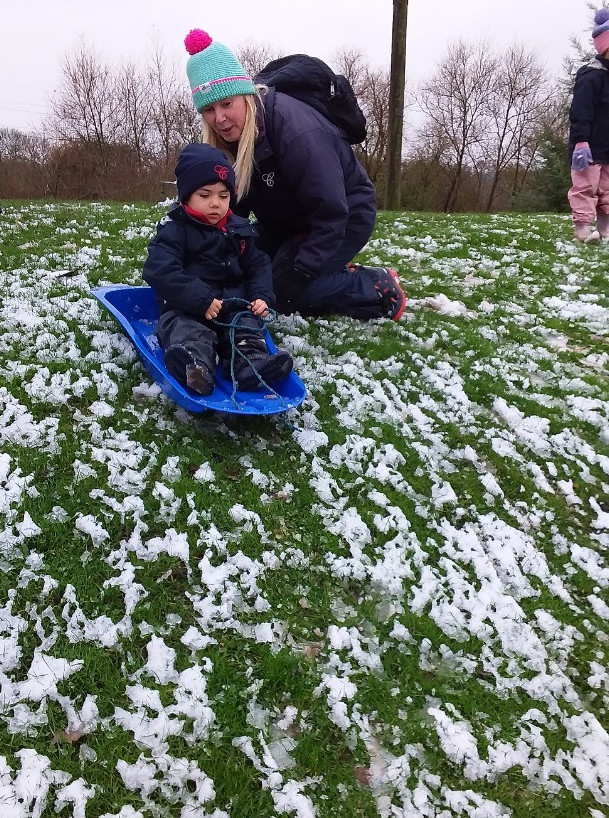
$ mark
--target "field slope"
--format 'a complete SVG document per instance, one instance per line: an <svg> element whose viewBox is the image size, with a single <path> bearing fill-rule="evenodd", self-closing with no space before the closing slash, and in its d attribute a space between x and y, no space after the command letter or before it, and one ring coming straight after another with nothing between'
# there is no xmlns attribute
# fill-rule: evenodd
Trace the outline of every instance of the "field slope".
<svg viewBox="0 0 609 818"><path fill-rule="evenodd" d="M268 419L186 413L158 392L115 322L88 293L93 286L140 282L145 247L164 208L151 206L6 202L0 221L0 810L1 818L167 818L376 818L500 818L600 818L609 814L609 564L609 245L575 246L567 217L383 214L362 260L398 268L410 300L401 322L281 317L271 327L277 343L292 352L309 394L301 409Z"/></svg>

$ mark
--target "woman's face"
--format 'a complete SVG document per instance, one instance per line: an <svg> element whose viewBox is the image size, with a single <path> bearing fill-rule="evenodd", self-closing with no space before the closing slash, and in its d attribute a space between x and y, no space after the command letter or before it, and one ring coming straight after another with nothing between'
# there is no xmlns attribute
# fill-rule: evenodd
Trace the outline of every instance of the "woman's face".
<svg viewBox="0 0 609 818"><path fill-rule="evenodd" d="M244 95L237 95L211 104L202 109L202 115L206 125L210 128L225 141L229 143L236 142L240 139L245 125L247 110L247 104Z"/></svg>

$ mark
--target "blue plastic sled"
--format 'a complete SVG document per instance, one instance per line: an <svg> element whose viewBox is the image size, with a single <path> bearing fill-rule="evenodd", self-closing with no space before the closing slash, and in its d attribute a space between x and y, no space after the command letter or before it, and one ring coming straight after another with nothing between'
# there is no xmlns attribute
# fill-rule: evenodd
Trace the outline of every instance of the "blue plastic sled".
<svg viewBox="0 0 609 818"><path fill-rule="evenodd" d="M177 404L192 412L211 410L227 413L257 415L269 415L284 412L301 404L306 394L306 388L298 376L293 372L282 382L273 386L273 391L261 389L255 392L236 391L233 399L233 384L222 375L221 368L217 367L215 391L209 396L202 396L177 382L164 367L164 354L158 343L154 330L159 316L158 308L152 287L144 286L117 285L95 289L91 292L116 319L135 346L147 371L162 390ZM266 341L269 351L274 354L277 350L267 330Z"/></svg>

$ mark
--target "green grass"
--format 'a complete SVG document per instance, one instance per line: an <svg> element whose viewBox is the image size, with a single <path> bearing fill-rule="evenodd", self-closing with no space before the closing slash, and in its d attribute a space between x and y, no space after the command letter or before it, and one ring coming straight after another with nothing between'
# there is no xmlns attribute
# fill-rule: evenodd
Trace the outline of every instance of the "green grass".
<svg viewBox="0 0 609 818"><path fill-rule="evenodd" d="M74 798L59 814L117 817L154 816L373 818L386 815L599 818L609 805L608 731L609 429L608 245L574 246L566 216L383 214L361 261L396 266L409 297L402 322L280 318L272 328L276 341L292 351L309 395L300 410L269 418L187 414L162 395L136 399L134 388L150 382L132 346L88 291L111 282L140 284L146 244L163 209L143 205L4 202L0 223L0 726L0 803L15 808L31 750L48 761L46 771L29 778L42 818L54 816L67 794ZM68 662L57 677L33 674L40 656ZM438 295L448 298L457 314L438 312Z"/></svg>

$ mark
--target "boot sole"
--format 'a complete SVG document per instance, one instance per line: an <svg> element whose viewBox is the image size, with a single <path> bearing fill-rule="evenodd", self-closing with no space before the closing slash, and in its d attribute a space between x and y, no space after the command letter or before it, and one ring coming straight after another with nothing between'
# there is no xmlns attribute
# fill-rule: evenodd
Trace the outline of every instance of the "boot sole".
<svg viewBox="0 0 609 818"><path fill-rule="evenodd" d="M188 387L199 394L206 396L211 395L215 387L215 383L209 371L202 366L198 365L192 365L186 369L186 383Z"/></svg>
<svg viewBox="0 0 609 818"><path fill-rule="evenodd" d="M396 287L399 292L400 299L398 308L396 313L390 316L389 315L383 316L389 318L394 321L398 321L402 316L406 306L406 296L401 286L397 272L394 269L386 267L368 267L350 262L347 266L351 273L368 270L369 271L383 271L386 273L390 274Z"/></svg>
<svg viewBox="0 0 609 818"><path fill-rule="evenodd" d="M406 296L401 286L397 272L391 268L387 268L389 272L393 278L396 285L401 295L401 302L397 312L392 318L393 321L398 321L402 316L406 306Z"/></svg>
<svg viewBox="0 0 609 818"><path fill-rule="evenodd" d="M202 377L209 372L203 364L197 362L193 356L186 348L179 346L171 346L165 351L164 358L164 363L166 368L173 377L180 383L187 386L202 395L208 395L213 392L215 385L213 377L211 374L211 383ZM200 370L200 372L195 372L195 370ZM209 391L203 391L204 388Z"/></svg>

